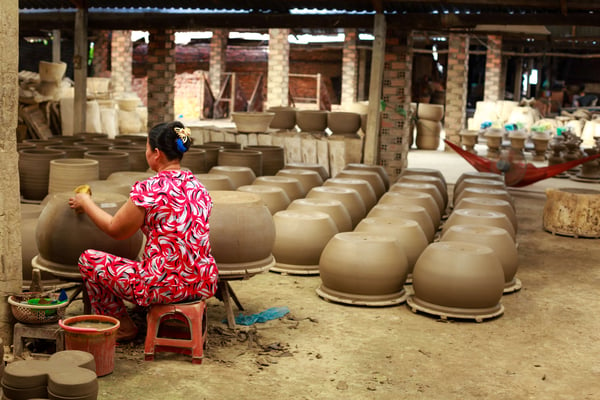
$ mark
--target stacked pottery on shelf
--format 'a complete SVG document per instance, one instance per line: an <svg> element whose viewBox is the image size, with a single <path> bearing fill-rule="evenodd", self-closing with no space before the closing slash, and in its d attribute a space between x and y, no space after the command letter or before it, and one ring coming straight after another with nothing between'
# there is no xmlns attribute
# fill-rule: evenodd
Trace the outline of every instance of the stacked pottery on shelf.
<svg viewBox="0 0 600 400"><path fill-rule="evenodd" d="M298 110L296 113L296 124L302 132L323 134L327 127L328 121L328 111L324 110Z"/></svg>
<svg viewBox="0 0 600 400"><path fill-rule="evenodd" d="M327 114L327 126L328 128L334 136L351 137L358 137L358 132L361 128L361 115L355 112L339 111L332 111Z"/></svg>
<svg viewBox="0 0 600 400"><path fill-rule="evenodd" d="M274 113L274 116L269 125L269 128L279 130L292 130L296 125L296 108L293 107L279 106L267 108L267 112Z"/></svg>
<svg viewBox="0 0 600 400"><path fill-rule="evenodd" d="M430 150L436 150L440 144L440 136L442 129L442 121L444 114L444 105L421 103L417 103L417 109L416 136L415 140L417 149Z"/></svg>

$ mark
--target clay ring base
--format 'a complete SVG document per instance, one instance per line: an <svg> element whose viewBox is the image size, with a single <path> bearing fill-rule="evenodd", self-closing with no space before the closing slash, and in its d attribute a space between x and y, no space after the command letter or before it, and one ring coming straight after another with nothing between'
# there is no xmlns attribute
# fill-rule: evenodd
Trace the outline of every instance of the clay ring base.
<svg viewBox="0 0 600 400"><path fill-rule="evenodd" d="M407 300L407 304L415 314L418 311L428 314L438 316L443 320L450 318L475 320L477 322L497 317L503 314L504 310L504 307L500 302L494 307L482 309L465 309L450 307L439 306L419 299L413 295L410 295Z"/></svg>
<svg viewBox="0 0 600 400"><path fill-rule="evenodd" d="M217 264L219 271L219 279L226 280L245 279L266 271L275 265L275 258L271 255L266 258L258 261L254 261L237 263L219 263L217 260Z"/></svg>
<svg viewBox="0 0 600 400"><path fill-rule="evenodd" d="M276 262L274 266L269 269L269 271L274 272L285 274L296 275L320 275L319 265L302 265L288 264Z"/></svg>
<svg viewBox="0 0 600 400"><path fill-rule="evenodd" d="M514 277L513 281L505 285L503 292L503 294L508 294L513 293L520 290L522 287L522 283L520 279Z"/></svg>
<svg viewBox="0 0 600 400"><path fill-rule="evenodd" d="M322 285L316 289L316 292L320 297L333 302L350 305L379 307L390 306L404 303L408 296L408 294L403 287L399 292L386 295L362 295L345 293L329 289Z"/></svg>

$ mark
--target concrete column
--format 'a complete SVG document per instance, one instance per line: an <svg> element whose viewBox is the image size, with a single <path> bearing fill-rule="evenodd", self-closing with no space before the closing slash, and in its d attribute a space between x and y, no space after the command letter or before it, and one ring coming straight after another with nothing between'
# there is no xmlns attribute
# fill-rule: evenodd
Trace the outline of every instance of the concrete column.
<svg viewBox="0 0 600 400"><path fill-rule="evenodd" d="M466 127L466 107L468 76L469 46L469 36L465 34L450 33L449 38L449 47L446 88L445 112L444 125L446 138L456 143L460 143L460 132Z"/></svg>
<svg viewBox="0 0 600 400"><path fill-rule="evenodd" d="M500 98L502 71L502 36L498 35L488 35L487 40L486 69L485 73L484 92L484 101L496 101L503 98L503 94Z"/></svg>
<svg viewBox="0 0 600 400"><path fill-rule="evenodd" d="M16 135L18 107L18 73L19 43L18 38L19 4L18 0L5 0L0 3L0 17L3 22L0 26L0 74L1 78L0 115L0 123L3 128L0 132L0 164L2 168L0 179L0 266L1 272L0 277L0 337L5 345L10 345L12 341L12 325L13 319L11 310L7 300L8 294L21 292L22 283L21 238L21 226L18 161L18 154L16 150Z"/></svg>
<svg viewBox="0 0 600 400"><path fill-rule="evenodd" d="M175 59L175 53L174 30L153 29L150 30L147 61L147 77L148 97L147 101L148 113L148 129L159 123L174 120L174 102L175 74L176 70Z"/></svg>
<svg viewBox="0 0 600 400"><path fill-rule="evenodd" d="M412 56L412 35L402 36L395 32L388 32L386 43L386 50L383 77L382 99L385 107L381 114L381 122L379 148L379 154L380 164L384 166L390 178L395 179L407 165L407 158L409 147L410 116Z"/></svg>
<svg viewBox="0 0 600 400"><path fill-rule="evenodd" d="M93 35L97 38L94 42L94 54L92 62L92 70L89 76L98 77L110 77L110 73L108 65L109 55L109 49L111 45L111 31L105 30L95 31Z"/></svg>
<svg viewBox="0 0 600 400"><path fill-rule="evenodd" d="M114 93L125 92L130 92L132 89L132 79L133 47L130 30L117 30L112 32L111 51L111 82Z"/></svg>
<svg viewBox="0 0 600 400"><path fill-rule="evenodd" d="M358 35L356 29L345 29L345 37L343 49L342 70L341 106L350 105L357 101L357 97L358 61L357 39Z"/></svg>
<svg viewBox="0 0 600 400"><path fill-rule="evenodd" d="M212 92L215 97L219 95L221 88L221 78L223 73L226 72L226 53L229 31L225 29L214 29L210 45L209 70L209 81Z"/></svg>
<svg viewBox="0 0 600 400"><path fill-rule="evenodd" d="M267 87L267 107L282 106L287 106L289 103L289 54L290 48L288 38L290 31L289 29L274 29L269 29L269 51L268 64Z"/></svg>

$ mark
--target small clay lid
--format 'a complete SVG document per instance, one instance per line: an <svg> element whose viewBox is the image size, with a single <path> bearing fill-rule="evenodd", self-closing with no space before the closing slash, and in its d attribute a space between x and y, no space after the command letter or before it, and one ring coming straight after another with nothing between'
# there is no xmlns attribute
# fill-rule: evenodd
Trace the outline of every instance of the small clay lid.
<svg viewBox="0 0 600 400"><path fill-rule="evenodd" d="M28 388L32 388L47 385L47 379L48 368L46 360L21 360L10 363L5 367L2 379L2 385L23 389Z"/></svg>
<svg viewBox="0 0 600 400"><path fill-rule="evenodd" d="M76 367L70 368L61 367L57 364L53 364L57 368L48 372L48 392L58 396L67 396L70 398L75 398L97 394L98 389L98 385L96 373L85 368Z"/></svg>
<svg viewBox="0 0 600 400"><path fill-rule="evenodd" d="M53 363L58 363L61 365L67 365L75 367L80 367L88 369L95 372L95 361L94 356L90 353L84 351L76 350L65 350L54 353L48 360L48 362ZM50 371L54 370L54 367L49 367L48 370Z"/></svg>

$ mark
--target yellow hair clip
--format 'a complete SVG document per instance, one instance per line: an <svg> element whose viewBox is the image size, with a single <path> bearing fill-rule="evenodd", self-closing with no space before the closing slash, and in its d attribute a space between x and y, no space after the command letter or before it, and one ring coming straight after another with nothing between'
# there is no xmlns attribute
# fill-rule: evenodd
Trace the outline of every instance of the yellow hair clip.
<svg viewBox="0 0 600 400"><path fill-rule="evenodd" d="M191 130L188 128L175 127L174 130L175 132L179 137L182 141L184 143L186 143L188 139L191 135Z"/></svg>

